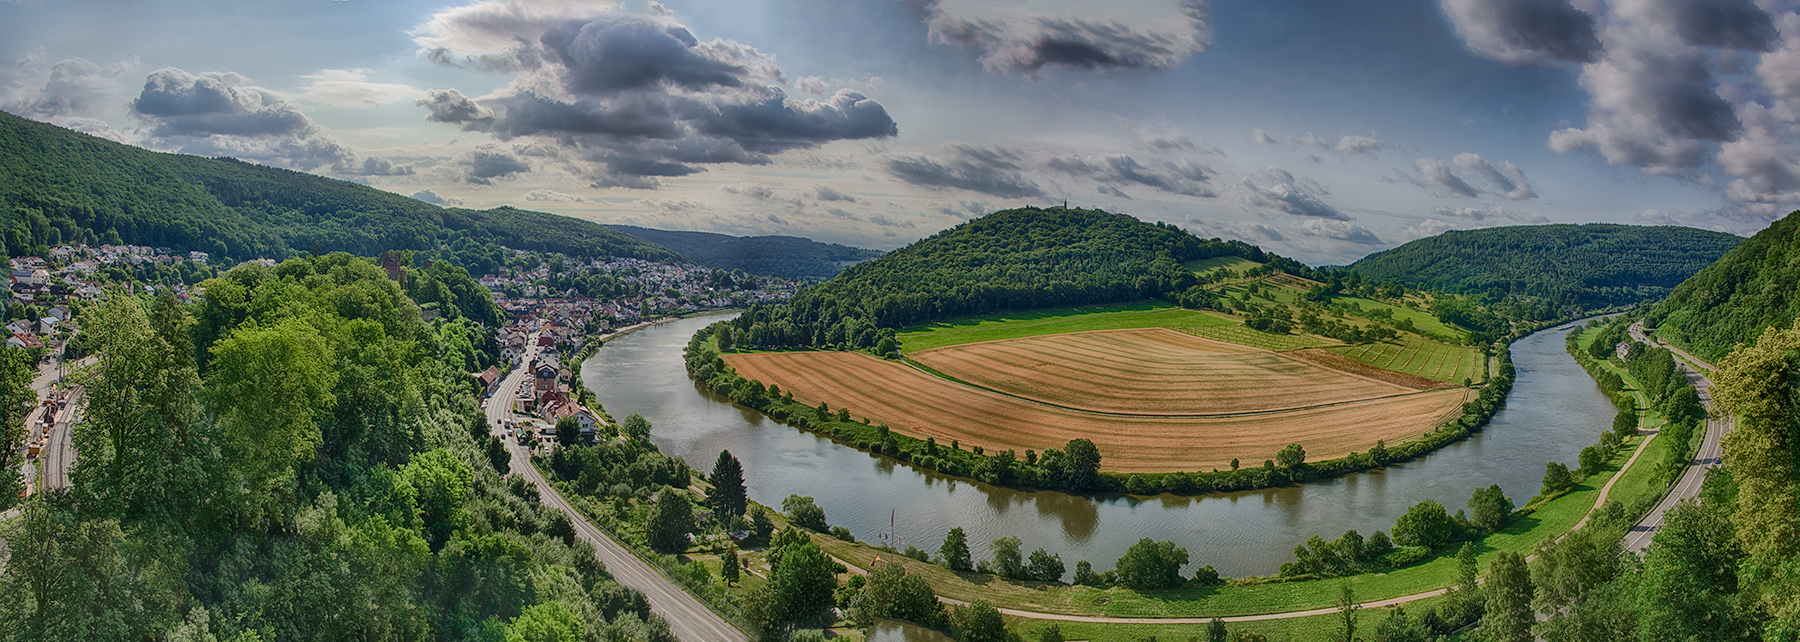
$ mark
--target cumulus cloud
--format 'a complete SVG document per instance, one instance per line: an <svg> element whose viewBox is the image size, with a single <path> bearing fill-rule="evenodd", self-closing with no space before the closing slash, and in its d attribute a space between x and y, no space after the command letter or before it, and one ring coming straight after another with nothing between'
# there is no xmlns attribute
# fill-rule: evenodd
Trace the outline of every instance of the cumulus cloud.
<svg viewBox="0 0 1800 642"><path fill-rule="evenodd" d="M363 176L408 176L416 173L414 168L408 165L401 165L387 159L372 157L365 157L363 163L352 172L356 175Z"/></svg>
<svg viewBox="0 0 1800 642"><path fill-rule="evenodd" d="M1557 153L1592 153L1615 165L1636 168L1647 174L1674 177L1717 190L1730 206L1704 214L1768 221L1800 203L1800 155L1793 150L1800 133L1800 19L1789 3L1742 0L1620 0L1578 3L1584 12L1562 0L1442 0L1443 6L1467 44L1477 52L1512 64L1579 63L1579 83L1589 96L1585 123L1551 132L1547 143ZM1495 174L1470 166L1470 174L1492 180ZM1503 164L1493 167L1504 178L1516 179ZM1527 185L1517 180L1520 197L1531 193ZM1496 193L1513 193L1494 180Z"/></svg>
<svg viewBox="0 0 1800 642"><path fill-rule="evenodd" d="M1293 228L1306 236L1364 245L1380 245L1384 243L1377 235L1362 226L1347 221L1314 218L1300 221Z"/></svg>
<svg viewBox="0 0 1800 642"><path fill-rule="evenodd" d="M326 170L345 175L365 175L355 163L355 153L330 138L295 105L271 91L248 84L248 78L232 72L207 72L195 74L177 68L167 67L150 72L139 95L129 103L130 112L143 123L149 144L172 147L186 153L210 156L229 156L306 170ZM381 161L377 161L366 169L382 169Z"/></svg>
<svg viewBox="0 0 1800 642"><path fill-rule="evenodd" d="M1453 159L1457 166L1479 177L1487 183L1493 193L1510 200L1524 200L1537 197L1535 190L1531 186L1523 171L1511 161L1503 161L1497 166L1477 154L1464 152L1456 155Z"/></svg>
<svg viewBox="0 0 1800 642"><path fill-rule="evenodd" d="M1216 194L1206 185L1213 172L1206 166L1189 161L1171 162L1154 162L1154 167L1148 166L1125 154L1108 154L1093 156L1067 154L1050 156L1044 163L1048 168L1068 175L1093 180L1112 188L1115 195L1123 195L1119 185L1133 185L1149 187L1170 194L1200 197L1212 197Z"/></svg>
<svg viewBox="0 0 1800 642"><path fill-rule="evenodd" d="M1421 176L1419 184L1441 195L1470 198L1479 196L1479 191L1455 174L1441 161L1431 158L1418 158L1414 163Z"/></svg>
<svg viewBox="0 0 1800 642"><path fill-rule="evenodd" d="M464 203L459 199L442 196L430 189L425 189L411 194L410 197L424 202L442 206L459 206Z"/></svg>
<svg viewBox="0 0 1800 642"><path fill-rule="evenodd" d="M1596 16L1574 7L1568 0L1443 0L1442 5L1457 31L1474 52L1511 64L1566 62L1585 63L1598 61L1604 53Z"/></svg>
<svg viewBox="0 0 1800 642"><path fill-rule="evenodd" d="M881 104L859 92L842 89L822 99L794 99L773 85L786 79L772 57L742 43L720 39L703 42L669 16L636 16L608 9L484 2L442 11L415 32L421 55L440 64L511 73L511 85L485 97L471 98L454 89L429 91L417 102L428 110L427 119L490 134L502 140L536 136L573 150L596 170L595 186L656 187L659 178L691 175L711 163L765 164L777 153L820 146L833 141L891 137L898 127Z"/></svg>
<svg viewBox="0 0 1800 642"><path fill-rule="evenodd" d="M1548 223L1549 219L1539 214L1520 212L1496 206L1486 207L1453 207L1439 206L1433 208L1432 213L1437 217L1462 220L1479 223L1503 221L1536 224Z"/></svg>
<svg viewBox="0 0 1800 642"><path fill-rule="evenodd" d="M48 52L39 46L22 55L11 70L0 70L0 79L12 77L10 82L0 86L0 109L22 116L68 127L82 120L93 120L88 115L97 105L115 100L125 90L118 77L138 67L135 58L108 65L101 65L82 58L68 58L55 62L46 69L40 65L49 58Z"/></svg>
<svg viewBox="0 0 1800 642"><path fill-rule="evenodd" d="M1258 144L1286 146L1289 150L1308 147L1337 152L1373 155L1390 145L1372 134L1368 136L1345 134L1335 141L1319 137L1310 132L1300 136L1289 135L1279 138L1260 128L1254 128L1252 132L1252 140Z"/></svg>
<svg viewBox="0 0 1800 642"><path fill-rule="evenodd" d="M1173 68L1212 45L1210 5L1209 0L1177 0L1167 6L1166 15L1152 17L1115 15L1104 4L1071 9L1081 15L1052 15L1021 10L971 6L958 0L910 0L921 9L932 42L966 47L977 51L984 68L993 73L1035 75L1048 67L1078 70L1157 70Z"/></svg>
<svg viewBox="0 0 1800 642"><path fill-rule="evenodd" d="M497 146L488 145L477 149L459 163L461 167L463 180L471 184L482 185L491 185L495 179L503 179L514 175L531 171L530 165L513 155L509 151Z"/></svg>
<svg viewBox="0 0 1800 642"><path fill-rule="evenodd" d="M1350 216L1320 199L1318 195L1328 193L1323 186L1312 180L1298 177L1287 171L1277 167L1269 166L1242 180L1241 185L1248 192L1250 204L1297 216L1344 221L1354 220Z"/></svg>
<svg viewBox="0 0 1800 642"><path fill-rule="evenodd" d="M897 155L887 159L887 170L893 175L910 184L935 189L960 189L1005 198L1042 197L1044 193L1037 183L1024 176L1024 157L1016 151L1000 146L981 146L966 144L951 144L940 158L918 155Z"/></svg>

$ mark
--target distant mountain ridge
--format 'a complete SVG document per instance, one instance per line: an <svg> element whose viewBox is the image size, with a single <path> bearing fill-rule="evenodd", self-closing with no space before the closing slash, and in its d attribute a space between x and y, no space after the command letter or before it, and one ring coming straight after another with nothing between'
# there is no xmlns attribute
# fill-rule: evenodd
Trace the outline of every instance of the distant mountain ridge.
<svg viewBox="0 0 1800 642"><path fill-rule="evenodd" d="M1465 294L1483 293L1525 318L1552 318L1583 309L1596 309L1657 299L1744 241L1732 234L1674 226L1651 227L1609 224L1555 225L1500 227L1446 232L1364 257L1349 266L1368 279Z"/></svg>
<svg viewBox="0 0 1800 642"><path fill-rule="evenodd" d="M1752 344L1766 328L1791 326L1800 314L1800 246L1800 212L1795 212L1766 228L1674 288L1667 298L1653 306L1647 317L1648 324L1656 328L1660 337L1708 359L1718 359L1729 353L1736 344Z"/></svg>
<svg viewBox="0 0 1800 642"><path fill-rule="evenodd" d="M706 232L663 230L627 225L610 225L606 227L670 249L705 267L726 270L740 270L751 274L789 279L819 278L828 279L835 276L851 265L879 257L884 252L832 243L824 243L805 238L779 235L742 237Z"/></svg>
<svg viewBox="0 0 1800 642"><path fill-rule="evenodd" d="M559 252L573 256L595 258L626 257L664 261L683 260L678 253L586 220L507 207L484 210L444 208L356 183L237 161L149 151L0 112L0 253L23 254L61 243L124 243L203 251L232 258L283 257L293 252L342 251L368 256L390 249L433 250L445 245L490 243L523 250Z"/></svg>

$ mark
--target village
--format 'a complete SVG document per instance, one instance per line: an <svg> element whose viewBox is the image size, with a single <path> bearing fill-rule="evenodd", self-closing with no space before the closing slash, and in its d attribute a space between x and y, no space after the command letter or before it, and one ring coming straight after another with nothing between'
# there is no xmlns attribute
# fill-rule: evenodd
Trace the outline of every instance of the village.
<svg viewBox="0 0 1800 642"><path fill-rule="evenodd" d="M504 403L525 419L502 426L522 444L550 443L555 424L570 417L579 424L584 439L592 440L599 426L611 419L584 403L577 371L591 344L661 320L691 314L787 300L799 286L795 282L759 277L725 279L735 287L719 287L718 271L695 265L667 264L628 258L566 263L561 270L603 274L619 279L633 294L608 299L583 297L572 288L558 292L547 284L553 272L548 263L507 275L486 274L477 281L489 290L508 320L496 335L502 365L488 368L477 377L486 394L483 404ZM514 390L499 389L513 367L527 368L526 376Z"/></svg>

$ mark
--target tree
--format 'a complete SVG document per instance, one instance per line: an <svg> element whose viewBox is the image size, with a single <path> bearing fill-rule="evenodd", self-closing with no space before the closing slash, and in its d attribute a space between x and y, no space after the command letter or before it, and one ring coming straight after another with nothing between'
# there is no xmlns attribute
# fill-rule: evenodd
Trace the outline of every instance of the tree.
<svg viewBox="0 0 1800 642"><path fill-rule="evenodd" d="M1585 476L1590 476L1599 472L1605 465L1609 454L1597 446L1590 446L1582 449L1579 454L1579 472Z"/></svg>
<svg viewBox="0 0 1800 642"><path fill-rule="evenodd" d="M791 495L783 500L782 504L783 510L791 522L798 526L822 533L828 531L828 527L823 509L817 506L812 497Z"/></svg>
<svg viewBox="0 0 1800 642"><path fill-rule="evenodd" d="M537 604L525 609L506 627L505 642L578 642L584 639L583 634L584 627L580 618L563 603L551 601Z"/></svg>
<svg viewBox="0 0 1800 642"><path fill-rule="evenodd" d="M767 541L773 530L773 523L768 514L768 510L760 505L754 505L749 509L748 514L750 519L752 535L757 541Z"/></svg>
<svg viewBox="0 0 1800 642"><path fill-rule="evenodd" d="M1371 461L1377 466L1385 466L1389 461L1390 455L1385 445L1385 440L1378 440L1377 444L1369 450L1369 454Z"/></svg>
<svg viewBox="0 0 1800 642"><path fill-rule="evenodd" d="M499 474L504 475L510 473L510 462L511 456L501 438L496 435L490 435L485 447L485 454L489 463Z"/></svg>
<svg viewBox="0 0 1800 642"><path fill-rule="evenodd" d="M730 545L721 560L721 578L726 582L728 586L735 584L740 578L740 570L741 564L734 545Z"/></svg>
<svg viewBox="0 0 1800 642"><path fill-rule="evenodd" d="M904 620L928 626L942 626L945 622L945 614L932 589L922 576L909 573L897 562L878 567L868 574L866 583L860 592L852 599L853 619L860 626L869 626L876 618Z"/></svg>
<svg viewBox="0 0 1800 642"><path fill-rule="evenodd" d="M1099 586L1104 583L1104 577L1093 571L1091 563L1086 560L1079 560L1076 565L1072 580L1075 585L1088 586Z"/></svg>
<svg viewBox="0 0 1800 642"><path fill-rule="evenodd" d="M1180 569L1188 563L1188 552L1170 541L1154 541L1148 538L1144 538L1132 546L1114 565L1120 584L1133 589L1146 590L1171 588L1181 583Z"/></svg>
<svg viewBox="0 0 1800 642"><path fill-rule="evenodd" d="M582 433L579 422L574 416L560 418L555 425L555 433L558 446L564 448L572 448L583 445L586 441Z"/></svg>
<svg viewBox="0 0 1800 642"><path fill-rule="evenodd" d="M1392 539L1399 544L1409 546L1424 546L1430 548L1438 548L1451 542L1455 532L1455 525L1441 504L1433 500L1425 500L1411 507L1397 521L1392 530Z"/></svg>
<svg viewBox="0 0 1800 642"><path fill-rule="evenodd" d="M214 345L205 386L207 405L225 431L225 456L235 474L248 486L246 511L253 521L273 520L278 506L294 500L284 489L297 464L311 458L323 439L314 414L330 408L335 398L331 391L339 374L332 366L333 352L314 327L294 318L265 326L249 323L235 329L230 336Z"/></svg>
<svg viewBox="0 0 1800 642"><path fill-rule="evenodd" d="M1225 623L1221 618L1215 617L1208 623L1206 636L1207 642L1227 642L1229 632Z"/></svg>
<svg viewBox="0 0 1800 642"><path fill-rule="evenodd" d="M795 533L796 537L783 537L778 555L771 555L772 568L769 583L771 592L773 611L781 624L798 624L812 622L834 604L833 592L836 588L836 565L810 538Z"/></svg>
<svg viewBox="0 0 1800 642"><path fill-rule="evenodd" d="M1066 637L1061 633L1059 624L1051 623L1040 634L1037 642L1066 642Z"/></svg>
<svg viewBox="0 0 1800 642"><path fill-rule="evenodd" d="M716 339L718 348L720 352L729 352L733 350L734 344L733 327L728 323L717 324Z"/></svg>
<svg viewBox="0 0 1800 642"><path fill-rule="evenodd" d="M1496 532L1512 512L1513 504L1496 483L1485 489L1477 489L1473 494L1468 504L1471 523L1486 532Z"/></svg>
<svg viewBox="0 0 1800 642"><path fill-rule="evenodd" d="M1290 444L1278 452L1275 457L1276 464L1282 468L1291 469L1299 466L1303 464L1305 460L1305 452L1302 446L1297 444Z"/></svg>
<svg viewBox="0 0 1800 642"><path fill-rule="evenodd" d="M885 358L895 358L897 351L897 345L895 341L892 337L883 337L877 344L875 350L876 354Z"/></svg>
<svg viewBox="0 0 1800 642"><path fill-rule="evenodd" d="M32 360L27 352L21 349L6 348L0 350L0 511L10 507L17 499L17 495L24 490L22 478L19 473L25 437L27 430L24 424L31 404L36 401L36 393L30 387L33 373Z"/></svg>
<svg viewBox="0 0 1800 642"><path fill-rule="evenodd" d="M1062 457L1063 473L1064 486L1073 490L1091 489L1097 486L1101 455L1091 440L1081 438L1068 441Z"/></svg>
<svg viewBox="0 0 1800 642"><path fill-rule="evenodd" d="M650 437L652 426L648 420L638 413L631 413L621 423L622 432L629 438L638 441L647 441Z"/></svg>
<svg viewBox="0 0 1800 642"><path fill-rule="evenodd" d="M993 605L984 600L976 600L967 606L956 610L954 620L961 633L957 640L963 642L1009 642L1010 636L1005 627L1004 619Z"/></svg>
<svg viewBox="0 0 1800 642"><path fill-rule="evenodd" d="M1343 627L1342 642L1356 642L1357 612L1361 608L1356 602L1353 588L1351 584L1345 583L1340 586L1340 595L1336 603Z"/></svg>
<svg viewBox="0 0 1800 642"><path fill-rule="evenodd" d="M712 486L708 499L711 506L723 516L734 516L743 515L747 504L746 491L740 462L727 450L722 450L716 462L710 479Z"/></svg>
<svg viewBox="0 0 1800 642"><path fill-rule="evenodd" d="M679 553L688 547L690 534L696 527L691 504L683 490L665 487L658 495L645 530L646 541L652 549L660 553L671 554Z"/></svg>
<svg viewBox="0 0 1800 642"><path fill-rule="evenodd" d="M970 571L974 569L964 530L958 526L950 530L939 550L939 555L946 567L958 571Z"/></svg>
<svg viewBox="0 0 1800 642"><path fill-rule="evenodd" d="M1484 589L1486 594L1485 611L1481 621L1482 629L1492 642L1529 642L1533 639L1532 627L1535 622L1535 614L1531 605L1533 592L1530 575L1524 558L1516 552L1501 551L1489 568Z"/></svg>
<svg viewBox="0 0 1800 642"><path fill-rule="evenodd" d="M1021 540L1015 537L1005 536L991 541L991 549L993 554L992 563L992 571L1001 576L1013 579L1027 579L1028 577L1021 553Z"/></svg>
<svg viewBox="0 0 1800 642"><path fill-rule="evenodd" d="M1552 461L1547 464L1546 473L1543 479L1544 493L1559 493L1573 488L1574 484L1573 476L1567 466L1559 462Z"/></svg>
<svg viewBox="0 0 1800 642"><path fill-rule="evenodd" d="M1060 582L1065 571L1065 567L1059 555L1053 554L1041 548L1034 550L1029 556L1025 574L1031 579L1046 582Z"/></svg>

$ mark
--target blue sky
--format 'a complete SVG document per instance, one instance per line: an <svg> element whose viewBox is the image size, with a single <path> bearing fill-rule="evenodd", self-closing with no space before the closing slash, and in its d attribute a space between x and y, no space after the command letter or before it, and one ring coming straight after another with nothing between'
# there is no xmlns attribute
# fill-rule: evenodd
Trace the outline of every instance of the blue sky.
<svg viewBox="0 0 1800 642"><path fill-rule="evenodd" d="M1800 17L1786 0L1426 0L1385 2L1145 0L1126 2L958 0L758 0L390 2L0 1L0 109L153 149L241 158L360 182L434 202L471 207L511 205L609 222L743 234L791 234L888 250L995 208L1067 202L1175 223L1202 235L1241 238L1312 263L1338 263L1448 229L1549 222L1681 224L1750 234L1800 204Z"/></svg>

